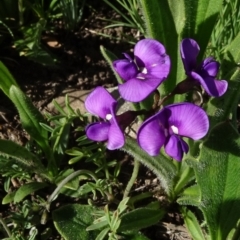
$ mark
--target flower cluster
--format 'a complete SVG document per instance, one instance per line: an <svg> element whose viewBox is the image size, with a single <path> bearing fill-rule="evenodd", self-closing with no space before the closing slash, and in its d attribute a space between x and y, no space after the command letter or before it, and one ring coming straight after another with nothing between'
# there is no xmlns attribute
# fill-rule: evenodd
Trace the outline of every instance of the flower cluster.
<svg viewBox="0 0 240 240"><path fill-rule="evenodd" d="M159 154L161 148L164 147L166 154L178 161L182 160L184 153L187 153L189 149L188 144L184 141L184 137L190 138L194 140L198 140L202 138L207 134L209 127L209 123L208 116L202 108L192 103L185 102L164 106L150 116L147 113L148 118L143 122L138 131L137 136L138 145L151 156L155 156ZM149 96L167 77L170 71L170 60L163 45L158 41L151 39L143 39L136 44L134 50L134 56L132 57L126 53L123 54L125 58L113 62L113 67L125 83L119 85L119 92L122 98L128 101L135 102L140 102ZM111 150L122 148L125 142L124 133L125 128L134 120L136 116L143 113L143 111L130 111L126 112L121 115L116 115L116 111L117 101L102 87L98 87L86 98L85 105L87 111L101 118L99 122L89 124L86 128L86 134L89 139L96 141L107 141L107 148ZM189 85L182 92L186 92L193 87L202 87L208 95L216 97L222 96L226 92L228 85L226 80L215 80L219 69L219 63L210 57L206 59L198 66L196 59L200 49L196 41L188 38L182 41L181 46L181 55L187 79L181 82L183 86ZM176 88L173 93L177 93Z"/></svg>

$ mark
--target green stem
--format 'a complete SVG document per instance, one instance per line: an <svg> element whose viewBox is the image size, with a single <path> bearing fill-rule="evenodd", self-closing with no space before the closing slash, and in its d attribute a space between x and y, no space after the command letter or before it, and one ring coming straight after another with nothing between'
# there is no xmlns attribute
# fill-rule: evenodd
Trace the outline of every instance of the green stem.
<svg viewBox="0 0 240 240"><path fill-rule="evenodd" d="M0 217L0 223L1 223L9 238L12 238L11 231L10 230L1 216Z"/></svg>
<svg viewBox="0 0 240 240"><path fill-rule="evenodd" d="M105 175L107 180L108 180L109 182L110 178L109 172L107 166L105 169ZM111 195L112 193L112 188L110 184L108 187L108 191Z"/></svg>
<svg viewBox="0 0 240 240"><path fill-rule="evenodd" d="M51 203L59 192L64 185L76 177L80 175L87 175L91 176L96 182L98 180L96 175L90 171L86 170L79 170L75 172L74 172L68 176L59 183L57 187L54 191L49 197L47 201L46 206L47 210L51 209L50 208L50 205Z"/></svg>
<svg viewBox="0 0 240 240"><path fill-rule="evenodd" d="M128 183L124 192L123 199L127 197L128 197L128 196L133 185L138 175L140 164L140 162L135 159L134 160L134 166L133 170L132 175Z"/></svg>

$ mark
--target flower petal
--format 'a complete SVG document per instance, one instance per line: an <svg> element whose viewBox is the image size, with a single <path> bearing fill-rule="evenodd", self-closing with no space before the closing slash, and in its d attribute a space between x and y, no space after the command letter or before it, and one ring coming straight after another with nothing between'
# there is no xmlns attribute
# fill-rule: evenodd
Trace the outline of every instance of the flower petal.
<svg viewBox="0 0 240 240"><path fill-rule="evenodd" d="M116 103L116 100L111 96L109 92L102 87L97 87L94 91L89 94L85 101L85 107L87 110L89 112L94 115L101 117L103 119L105 119L106 115L111 113L111 110L110 110L112 103Z"/></svg>
<svg viewBox="0 0 240 240"><path fill-rule="evenodd" d="M137 65L140 67L147 67L160 62L165 59L166 53L165 47L159 42L157 40L151 39L145 39L138 41L138 42L135 46L134 51L134 55L136 59Z"/></svg>
<svg viewBox="0 0 240 240"><path fill-rule="evenodd" d="M125 143L124 134L120 127L118 121L117 123L117 118L115 114L115 110L117 105L117 103L113 103L111 108L111 112L112 118L110 121L111 125L109 129L108 136L108 142L107 147L109 150L113 150L118 149L122 147L123 147L124 143Z"/></svg>
<svg viewBox="0 0 240 240"><path fill-rule="evenodd" d="M157 78L164 79L166 79L170 71L170 68L171 64L169 56L165 56L164 59L163 59L157 63L151 65L146 67L147 71L147 74L151 75Z"/></svg>
<svg viewBox="0 0 240 240"><path fill-rule="evenodd" d="M138 74L138 70L136 65L130 57L129 55L125 54L124 54L127 59L117 60L113 62L113 66L116 71L122 79L126 81L134 77Z"/></svg>
<svg viewBox="0 0 240 240"><path fill-rule="evenodd" d="M200 50L199 46L195 40L188 38L182 40L180 51L182 60L183 62L186 73L188 75L189 72L196 68L196 63L197 65L196 59L198 54Z"/></svg>
<svg viewBox="0 0 240 240"><path fill-rule="evenodd" d="M130 80L124 83L119 85L118 90L119 88L119 92L123 99L133 102L139 102L146 98L149 95L160 85L163 80L164 79L161 79L150 76L143 74L139 74L137 78L130 79Z"/></svg>
<svg viewBox="0 0 240 240"><path fill-rule="evenodd" d="M170 115L168 120L169 128L175 127L174 128L178 131L177 135L188 137L193 139L196 140L200 139L206 135L208 131L209 127L209 122L208 117L204 110L201 108L191 103L176 103L178 104L169 105L164 108L163 111L166 109L171 111L171 115Z"/></svg>
<svg viewBox="0 0 240 240"><path fill-rule="evenodd" d="M220 64L211 57L207 57L209 58L206 58L203 62L200 67L204 70L205 74L209 74L208 75L215 78L217 76L220 66ZM201 76L201 72L200 70L200 74Z"/></svg>
<svg viewBox="0 0 240 240"><path fill-rule="evenodd" d="M160 150L164 143L166 138L164 134L164 130L161 126L158 119L154 116L145 121L141 126L138 131L137 139L138 141L139 146L144 150L151 156L156 156L158 155Z"/></svg>
<svg viewBox="0 0 240 240"><path fill-rule="evenodd" d="M85 129L87 137L92 140L95 141L104 141L108 140L108 134L110 126L110 123L108 122L98 122L94 123L87 125L86 129Z"/></svg>
<svg viewBox="0 0 240 240"><path fill-rule="evenodd" d="M215 97L219 97L223 95L227 90L228 86L228 82L225 80L216 80L212 77L210 76L206 76L204 77L195 72L191 72L191 77L199 82L207 93L208 93L208 95Z"/></svg>
<svg viewBox="0 0 240 240"><path fill-rule="evenodd" d="M112 123L109 129L108 138L108 142L107 147L109 150L113 150L121 148L124 145L125 141L123 132L122 132L117 124L113 123Z"/></svg>
<svg viewBox="0 0 240 240"><path fill-rule="evenodd" d="M179 137L173 134L173 135L170 136L166 143L164 147L165 151L169 156L178 161L181 161L183 157L183 153L188 151L188 145Z"/></svg>

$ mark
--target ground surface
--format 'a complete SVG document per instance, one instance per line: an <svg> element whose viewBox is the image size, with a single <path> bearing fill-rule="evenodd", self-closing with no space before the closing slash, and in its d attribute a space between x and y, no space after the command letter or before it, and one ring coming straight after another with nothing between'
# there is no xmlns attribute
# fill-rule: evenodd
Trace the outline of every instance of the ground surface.
<svg viewBox="0 0 240 240"><path fill-rule="evenodd" d="M43 38L43 42L56 57L59 61L55 68L40 65L29 60L23 57L19 57L15 50L9 47L1 49L0 53L1 59L11 72L22 89L30 97L37 108L42 111L55 98L61 95L62 92L67 89L84 90L90 90L97 86L112 87L117 85L114 75L102 56L99 49L100 45L102 45L120 57L122 52L129 52L133 45L123 41L123 33L137 39L138 34L135 30L118 28L105 30L102 28L107 24L99 18L107 18L109 19L119 17L107 7L100 4L96 3L91 5L95 11L87 7L81 23L78 29L74 32L67 33L59 28L54 35L46 32ZM9 100L0 92L0 138L5 139L10 139L21 144L26 143L27 137L22 131L15 108ZM142 231L151 239L190 239L183 226L183 222L178 213L177 208L172 208L162 222L157 225ZM157 183L153 174L143 168L140 173L139 179L134 188L155 188ZM94 33L96 32L108 34L112 38L106 38ZM117 37L121 40L113 39ZM127 163L131 166L131 162Z"/></svg>

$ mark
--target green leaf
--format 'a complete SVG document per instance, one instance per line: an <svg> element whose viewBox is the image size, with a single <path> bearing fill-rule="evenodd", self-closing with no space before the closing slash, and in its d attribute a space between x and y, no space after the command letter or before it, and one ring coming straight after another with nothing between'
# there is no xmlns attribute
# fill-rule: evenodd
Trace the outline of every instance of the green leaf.
<svg viewBox="0 0 240 240"><path fill-rule="evenodd" d="M106 236L110 229L111 228L104 228L98 235L96 238L96 240L103 240Z"/></svg>
<svg viewBox="0 0 240 240"><path fill-rule="evenodd" d="M177 170L171 159L166 158L166 157L161 154L156 157L152 157L150 156L144 151L139 147L136 141L130 138L126 138L126 141L124 146L122 149L131 155L137 160L154 172L157 176L160 181L162 187L171 199L175 198L173 189L174 181L174 177L176 176Z"/></svg>
<svg viewBox="0 0 240 240"><path fill-rule="evenodd" d="M213 126L219 122L224 121L232 116L234 121L236 121L236 110L239 99L240 83L239 78L240 80L240 75L239 66L236 64L240 62L240 47L239 49L240 41L240 32L233 41L229 44L225 50L224 59L221 67L222 69L222 79L228 79L228 89L226 93L222 97L218 98L214 98L208 103L207 108L208 115L210 116L211 125Z"/></svg>
<svg viewBox="0 0 240 240"><path fill-rule="evenodd" d="M150 240L150 239L140 233L136 231L128 231L130 232L125 232L122 234L125 238L123 239L128 240Z"/></svg>
<svg viewBox="0 0 240 240"><path fill-rule="evenodd" d="M205 240L206 238L204 236L200 226L197 219L194 214L190 210L185 207L182 207L181 210L182 216L186 225L186 226L188 230L191 235L191 237L195 240Z"/></svg>
<svg viewBox="0 0 240 240"><path fill-rule="evenodd" d="M0 60L0 87L5 94L9 97L9 90L12 85L18 86L15 80L3 63Z"/></svg>
<svg viewBox="0 0 240 240"><path fill-rule="evenodd" d="M1 140L0 138L0 155L10 158L9 161L13 160L27 171L31 173L37 173L43 176L48 179L49 179L46 170L36 155L35 155L30 152L25 148L11 141L7 140Z"/></svg>
<svg viewBox="0 0 240 240"><path fill-rule="evenodd" d="M31 137L39 143L41 144L47 140L47 131L41 127L40 122L45 122L45 121L42 115L35 107L32 103L30 99L17 87L15 86L11 86L9 92L10 98L13 102L17 109L18 110L23 128L29 133Z"/></svg>
<svg viewBox="0 0 240 240"><path fill-rule="evenodd" d="M22 201L25 197L34 192L47 186L49 185L47 183L37 182L30 182L32 183L28 183L21 186L16 192L14 198L14 203L16 203Z"/></svg>
<svg viewBox="0 0 240 240"><path fill-rule="evenodd" d="M210 37L213 31L214 26L219 15L219 13L223 5L223 0L202 0L194 1L184 0L185 4L186 20L185 29L184 27L183 36L185 37L189 37L193 38L197 41L199 45L201 50L199 56L198 56L200 60L202 59L210 39Z"/></svg>
<svg viewBox="0 0 240 240"><path fill-rule="evenodd" d="M197 182L201 191L201 202L199 206L203 213L206 221L211 239L218 240L225 240L230 232L236 225L239 219L240 214L240 210L239 206L240 202L240 187L239 183L240 175L240 163L239 159L240 153L240 140L239 135L230 122L225 122L215 127L208 139L203 145L201 151L200 156L198 161L195 160L189 161L195 171Z"/></svg>
<svg viewBox="0 0 240 240"><path fill-rule="evenodd" d="M194 185L184 189L184 190L180 196L177 200L177 203L181 205L186 205L199 206L199 205L201 201L201 194L200 189L198 185Z"/></svg>
<svg viewBox="0 0 240 240"><path fill-rule="evenodd" d="M55 161L52 150L49 145L48 138L48 131L45 129L41 127L40 122L44 123L45 121L42 115L35 107L32 103L30 99L17 87L13 85L10 87L9 94L10 98L19 112L21 122L23 127L29 134L37 143L43 150L45 154L48 161L48 169L51 174L54 175L56 174L57 170L56 162Z"/></svg>
<svg viewBox="0 0 240 240"><path fill-rule="evenodd" d="M14 191L9 193L2 199L2 203L3 205L6 204L10 203L14 201L14 198L16 191Z"/></svg>
<svg viewBox="0 0 240 240"><path fill-rule="evenodd" d="M164 216L165 212L165 210L161 209L155 210L157 209L145 208L138 208L121 216L121 222L120 226L118 230L119 232L124 231L131 230L136 229L134 230L139 230L146 227L156 224Z"/></svg>
<svg viewBox="0 0 240 240"><path fill-rule="evenodd" d="M95 211L95 208L91 206L87 205L74 204L70 204L59 208L58 209L53 211L52 217L53 217L54 224L57 230L65 240L95 240L98 232L93 231L89 232L85 229L92 223L94 219L93 215Z"/></svg>

